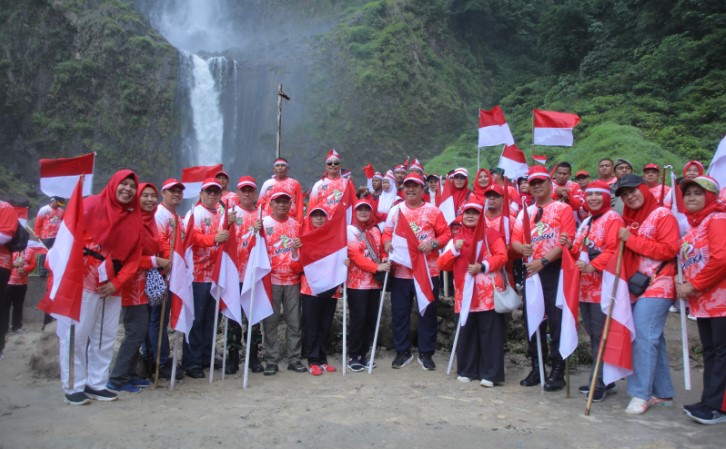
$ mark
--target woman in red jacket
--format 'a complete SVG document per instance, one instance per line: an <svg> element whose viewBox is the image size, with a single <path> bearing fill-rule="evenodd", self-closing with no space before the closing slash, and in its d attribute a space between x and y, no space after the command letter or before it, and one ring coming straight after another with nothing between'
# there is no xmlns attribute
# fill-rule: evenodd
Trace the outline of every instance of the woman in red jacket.
<svg viewBox="0 0 726 449"><path fill-rule="evenodd" d="M726 423L726 239L726 207L718 201L719 187L717 180L707 176L699 176L694 179L686 179L679 185L683 192L687 218L691 227L681 241L679 259L685 282L676 284L678 297L688 299L691 312L696 318L703 349L704 368L701 401L682 407L689 417L702 424Z"/></svg>

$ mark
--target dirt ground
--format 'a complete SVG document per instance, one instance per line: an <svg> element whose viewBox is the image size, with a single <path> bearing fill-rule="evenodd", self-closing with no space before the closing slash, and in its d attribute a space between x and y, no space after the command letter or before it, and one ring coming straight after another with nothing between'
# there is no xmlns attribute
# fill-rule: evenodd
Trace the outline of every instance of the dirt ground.
<svg viewBox="0 0 726 449"><path fill-rule="evenodd" d="M26 333L9 335L4 360L0 361L0 448L198 448L202 447L299 448L367 447L388 448L480 447L484 446L542 448L723 448L726 426L702 426L687 419L680 406L699 400L702 374L698 368L692 369L693 390L684 391L677 314L671 314L668 324L673 380L678 390L674 408L655 408L636 418L623 413L629 399L624 381L618 382L618 393L593 406L590 417L584 416L585 400L575 389L586 382L589 367L582 366L571 376L572 394L568 399L564 392L542 393L539 388L523 388L518 381L527 374L520 355L507 354L506 384L490 389L458 382L455 375L446 376L447 353L440 351L434 357L438 367L433 373L422 370L416 362L398 371L390 368L394 353L385 351L377 357L378 368L372 373L325 374L319 378L284 370L272 377L251 373L248 390L241 389L242 372L222 380L218 370L211 386L207 379L182 379L171 392L164 381L157 390L149 388L138 394L122 393L119 401L72 408L64 403L60 381L41 378L32 372L29 362L41 339L39 313L28 306ZM697 342L696 323L688 321L690 341ZM340 353L330 361L340 368Z"/></svg>

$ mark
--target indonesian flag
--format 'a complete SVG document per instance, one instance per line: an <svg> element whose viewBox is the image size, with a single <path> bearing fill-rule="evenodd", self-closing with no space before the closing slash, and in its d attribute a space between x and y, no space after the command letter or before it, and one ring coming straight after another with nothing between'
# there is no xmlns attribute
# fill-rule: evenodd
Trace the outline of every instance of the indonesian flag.
<svg viewBox="0 0 726 449"><path fill-rule="evenodd" d="M532 154L532 158L534 161L535 162L541 165L546 165L547 157L546 155L540 155Z"/></svg>
<svg viewBox="0 0 726 449"><path fill-rule="evenodd" d="M194 230L194 216L192 212L188 219L185 233L182 238L181 225L177 217L175 228L174 248L172 250L172 265L169 282L171 294L171 306L170 321L172 328L183 333L188 342L188 335L194 320L194 305L192 284L194 266L192 248L192 234Z"/></svg>
<svg viewBox="0 0 726 449"><path fill-rule="evenodd" d="M601 296L601 309L606 315L611 304L612 286L617 282L616 292L612 299L614 304L610 326L603 357L603 380L606 385L628 376L632 373L632 342L635 338L635 331L632 313L630 297L626 281L622 275L616 275L617 269L617 258L613 256L603 273Z"/></svg>
<svg viewBox="0 0 726 449"><path fill-rule="evenodd" d="M677 183L675 175L672 170L670 174L671 178L671 187L670 191L671 197L671 207L673 215L676 217L679 227L680 236L682 237L687 233L690 228L690 225L684 212L685 210L683 195Z"/></svg>
<svg viewBox="0 0 726 449"><path fill-rule="evenodd" d="M579 307L580 272L575 264L575 260L567 249L563 247L561 267L557 291L556 306L562 309L561 334L560 338L559 351L562 357L566 358L575 351L578 345L578 337L577 326Z"/></svg>
<svg viewBox="0 0 726 449"><path fill-rule="evenodd" d="M79 177L73 190L53 247L48 254L48 264L52 272L52 282L49 286L50 292L37 307L56 318L65 317L75 321L79 321L83 289L84 269L83 241L85 230L83 218L83 201L81 192L85 185Z"/></svg>
<svg viewBox="0 0 726 449"><path fill-rule="evenodd" d="M535 110L534 111L534 138L533 142L535 145L556 146L573 146L573 136L572 129L580 122L580 117L576 114L551 111Z"/></svg>
<svg viewBox="0 0 726 449"><path fill-rule="evenodd" d="M225 226L229 233L229 238L223 245L217 255L217 259L215 262L210 291L215 300L221 301L220 308L222 314L242 325L242 315L239 280L239 273L237 269L237 246L236 227L227 225L228 210L225 207L225 213L223 218Z"/></svg>
<svg viewBox="0 0 726 449"><path fill-rule="evenodd" d="M368 180L372 179L375 174L375 170L373 166L370 163L363 167L363 171L365 175Z"/></svg>
<svg viewBox="0 0 726 449"><path fill-rule="evenodd" d="M267 249L266 241L263 227L260 231L259 235L253 237L248 245L249 257L245 272L241 293L241 304L249 321L250 325L256 324L272 314L273 312L272 304L271 279L271 266ZM254 297L251 295L254 289Z"/></svg>
<svg viewBox="0 0 726 449"><path fill-rule="evenodd" d="M408 220L402 210L403 204L399 205L398 214L392 237L392 251L390 255L390 260L406 267L413 271L414 283L419 311L422 316L427 306L434 300L433 288L426 260L425 254L418 251L419 242Z"/></svg>
<svg viewBox="0 0 726 449"><path fill-rule="evenodd" d="M724 136L720 142L708 169L708 175L717 180L721 186L726 186L726 136Z"/></svg>
<svg viewBox="0 0 726 449"><path fill-rule="evenodd" d="M514 145L514 140L501 108L498 105L488 111L479 109L479 130L478 145L479 147L499 145L503 144L510 145Z"/></svg>
<svg viewBox="0 0 726 449"><path fill-rule="evenodd" d="M497 166L503 169L507 177L511 179L517 179L528 174L529 167L528 167L524 153L515 145L508 145L503 149Z"/></svg>
<svg viewBox="0 0 726 449"><path fill-rule="evenodd" d="M462 302L460 312L459 324L463 327L466 324L470 310L476 283L475 278L466 270L462 292ZM484 213L486 209L486 204L484 210L479 216L475 230L474 237L474 245L472 245L470 253L467 258L467 263L472 264L479 260L480 252L485 243L485 236L487 229Z"/></svg>
<svg viewBox="0 0 726 449"><path fill-rule="evenodd" d="M223 163L211 166L199 166L189 167L182 169L182 182L185 186L184 194L184 198L191 198L196 197L199 193L204 180L210 177L215 177L215 174L223 169Z"/></svg>
<svg viewBox="0 0 726 449"><path fill-rule="evenodd" d="M68 198L72 195L74 186L79 180L81 175L85 175L82 191L82 196L90 195L92 191L95 153L89 153L74 158L40 159L40 188L42 192L48 196L58 196L64 198Z"/></svg>
<svg viewBox="0 0 726 449"><path fill-rule="evenodd" d="M331 217L319 228L308 229L300 238L303 247L300 253L300 259L312 293L316 295L332 289L346 282L347 278L347 269L344 263L347 256L346 214L349 204L342 200L335 208Z"/></svg>
<svg viewBox="0 0 726 449"><path fill-rule="evenodd" d="M502 218L500 221L500 227L499 231L504 239L505 243L509 248L511 242L510 227L510 205L515 203L510 203L509 194L509 183L508 178L505 177L503 181L504 192L503 199L502 214ZM484 211L486 211L487 204L485 200L485 207Z"/></svg>
<svg viewBox="0 0 726 449"><path fill-rule="evenodd" d="M528 334L530 340L536 332L540 325L544 320L545 315L544 298L543 290L539 273L536 273L526 278L525 283L525 310L527 314ZM531 244L531 230L528 209L523 199L523 236L526 244ZM528 261L531 262L531 256Z"/></svg>
<svg viewBox="0 0 726 449"><path fill-rule="evenodd" d="M456 212L454 198L452 188L452 180L447 178L444 182L444 187L440 202L439 207L447 223L447 224L451 224L456 218Z"/></svg>

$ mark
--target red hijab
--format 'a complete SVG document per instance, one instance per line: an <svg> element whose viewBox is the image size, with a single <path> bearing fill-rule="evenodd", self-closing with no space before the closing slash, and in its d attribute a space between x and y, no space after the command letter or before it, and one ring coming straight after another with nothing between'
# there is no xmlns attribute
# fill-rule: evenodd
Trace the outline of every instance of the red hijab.
<svg viewBox="0 0 726 449"><path fill-rule="evenodd" d="M647 185L643 183L636 187L640 191L644 198L644 203L639 209L632 209L625 205L624 206L622 216L626 226L628 227L631 233L638 235L640 226L650 214L654 210L659 206L658 199L657 201L650 191Z"/></svg>
<svg viewBox="0 0 726 449"><path fill-rule="evenodd" d="M105 187L99 194L84 198L84 218L86 222L86 234L92 238L94 242L100 245L103 250L107 250L113 259L124 261L128 258L139 243L142 227L142 223L138 195L133 197L132 201L128 204L121 204L116 197L117 188L125 179L130 178L138 185L138 178L133 171L125 169L116 172L110 179Z"/></svg>
<svg viewBox="0 0 726 449"><path fill-rule="evenodd" d="M599 217L600 216L611 210L611 195L609 185L603 181L597 180L587 185L585 191L585 195L589 192L597 192L602 194L602 205L598 211L592 211L588 205L586 200L583 206L584 209L592 214L593 218Z"/></svg>
<svg viewBox="0 0 726 449"><path fill-rule="evenodd" d="M492 184L493 180L491 173L487 170L481 167L477 172L473 182L473 191L478 200L483 203L485 197L485 193ZM480 187L478 182L479 176L481 172L485 172L488 177L488 184L484 187Z"/></svg>
<svg viewBox="0 0 726 449"><path fill-rule="evenodd" d="M150 256L158 254L161 250L155 218L155 214L158 207L158 203L153 211L147 212L140 208L143 228L141 235L142 254ZM150 183L141 183L138 188L137 195L140 201L143 190L148 187L152 188L158 197L158 191L154 185Z"/></svg>
<svg viewBox="0 0 726 449"><path fill-rule="evenodd" d="M698 176L702 176L704 173L704 167L702 163L700 161L696 160L690 160L684 167L683 171L683 175L685 178L687 172L690 167L694 166L697 168L698 172Z"/></svg>
<svg viewBox="0 0 726 449"><path fill-rule="evenodd" d="M468 197L471 192L468 188L468 177L465 178L465 182L462 188L456 188L455 183L453 176L447 180L444 189L449 188L454 201L454 210L458 213L460 208L466 201Z"/></svg>

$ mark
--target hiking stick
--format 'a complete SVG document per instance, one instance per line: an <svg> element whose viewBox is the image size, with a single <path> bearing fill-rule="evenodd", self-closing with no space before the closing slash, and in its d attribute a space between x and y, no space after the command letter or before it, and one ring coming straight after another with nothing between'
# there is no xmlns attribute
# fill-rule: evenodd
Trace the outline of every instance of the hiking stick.
<svg viewBox="0 0 726 449"><path fill-rule="evenodd" d="M255 293L255 284L254 280L256 279L256 267L253 267L253 272L252 277L253 283L250 290L250 298L249 315L247 321L247 336L245 352L245 357L243 379L243 389L248 389L249 363L251 353L252 323L253 312Z"/></svg>
<svg viewBox="0 0 726 449"><path fill-rule="evenodd" d="M213 326L213 335L211 352L210 363L210 368L209 383L212 384L213 382L214 364L216 353L216 349L217 329L219 322L219 314L220 308L221 296L216 301Z"/></svg>
<svg viewBox="0 0 726 449"><path fill-rule="evenodd" d="M342 328L343 333L342 352L342 372L345 377L347 370L347 322L346 318L347 302L347 282L343 284L343 292L342 315Z"/></svg>
<svg viewBox="0 0 726 449"><path fill-rule="evenodd" d="M223 319L224 323L223 340L223 345L222 368L222 373L221 377L223 382L225 379L226 364L227 354L227 346L228 340L227 336L228 328L228 317L224 315Z"/></svg>
<svg viewBox="0 0 726 449"><path fill-rule="evenodd" d="M453 362L456 352L457 345L461 327L461 313L457 322L457 327L455 335L447 368L447 377L450 373L452 368Z"/></svg>
<svg viewBox="0 0 726 449"><path fill-rule="evenodd" d="M386 272L379 302L379 307L373 341L371 351L371 357L369 361L368 372L370 374L372 374L373 366L375 357L375 353L377 345L378 336L382 314L383 308L384 298L388 282L389 272Z"/></svg>

